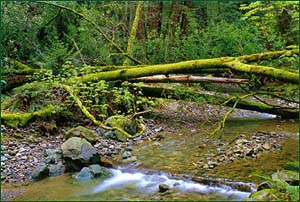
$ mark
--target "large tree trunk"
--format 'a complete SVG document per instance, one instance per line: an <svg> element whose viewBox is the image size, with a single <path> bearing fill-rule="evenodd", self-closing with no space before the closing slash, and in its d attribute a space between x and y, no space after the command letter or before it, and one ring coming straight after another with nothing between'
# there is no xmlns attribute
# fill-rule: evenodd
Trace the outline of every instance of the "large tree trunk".
<svg viewBox="0 0 300 202"><path fill-rule="evenodd" d="M237 97L222 96L218 95L204 94L188 90L184 91L178 91L174 89L157 87L144 86L142 87L143 95L146 96L180 100L187 100L196 102L199 100L203 101L204 100L209 104L218 105L225 104L225 106L232 107L239 98ZM280 117L288 119L295 119L299 118L299 110L297 109L291 110L293 109L284 109L272 106L262 103L254 101L246 100L239 100L236 108L255 111L265 113L267 113L280 116Z"/></svg>
<svg viewBox="0 0 300 202"><path fill-rule="evenodd" d="M239 57L221 57L223 58L204 59L187 61L175 63L143 66L142 68L134 68L95 73L90 74L79 77L74 77L66 80L66 84L70 84L74 82L83 82L103 80L127 80L132 78L162 74L185 73L214 72L222 72L229 70L236 72L247 73L264 76L264 77L273 78L287 82L297 84L299 83L299 78L298 73L296 73L277 68L255 65L250 65L240 62ZM292 50L295 52L300 52L297 50ZM261 57L264 58L263 54L262 52ZM269 55L271 54L267 53Z"/></svg>
<svg viewBox="0 0 300 202"><path fill-rule="evenodd" d="M168 83L172 82L181 83L202 83L200 82L209 83L233 83L244 84L249 82L249 80L247 79L236 79L232 78L212 77L204 77L188 75L167 75L169 76L161 75L154 75L156 76L143 77L132 79L130 79L131 82L135 82L154 83Z"/></svg>
<svg viewBox="0 0 300 202"><path fill-rule="evenodd" d="M133 21L130 34L129 37L127 47L127 53L128 55L132 55L133 51L134 42L136 38L136 35L140 18L141 11L143 4L142 0L141 2L140 0L137 4L135 15L134 21ZM130 59L126 58L125 59L123 63L124 66L129 65L130 65L131 61Z"/></svg>

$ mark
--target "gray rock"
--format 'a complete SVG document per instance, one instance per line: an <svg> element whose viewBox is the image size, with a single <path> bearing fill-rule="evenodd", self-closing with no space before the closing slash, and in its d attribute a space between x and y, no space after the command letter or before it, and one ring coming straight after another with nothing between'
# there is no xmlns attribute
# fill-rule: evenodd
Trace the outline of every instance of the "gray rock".
<svg viewBox="0 0 300 202"><path fill-rule="evenodd" d="M103 173L104 175L104 170L102 169L100 165L96 164L92 164L94 165L91 165L88 167L93 175L94 177L98 177L102 175Z"/></svg>
<svg viewBox="0 0 300 202"><path fill-rule="evenodd" d="M62 144L61 148L63 153L63 157L67 164L67 169L75 170L79 170L83 167L87 165L96 164L100 162L100 157L95 148L86 140L82 138L76 137L72 137Z"/></svg>
<svg viewBox="0 0 300 202"><path fill-rule="evenodd" d="M9 159L3 156L1 156L1 162L7 161Z"/></svg>
<svg viewBox="0 0 300 202"><path fill-rule="evenodd" d="M57 164L53 164L49 165L49 176L57 176L62 175L65 171L65 166L61 163L63 162L58 162Z"/></svg>
<svg viewBox="0 0 300 202"><path fill-rule="evenodd" d="M126 151L122 154L122 158L125 159L130 158L132 155L130 151Z"/></svg>
<svg viewBox="0 0 300 202"><path fill-rule="evenodd" d="M46 149L44 155L45 157L50 156L56 154L62 154L62 150L60 149Z"/></svg>
<svg viewBox="0 0 300 202"><path fill-rule="evenodd" d="M75 179L79 180L80 181L86 181L90 180L94 177L91 171L88 167L83 167L80 172L76 175L75 174Z"/></svg>
<svg viewBox="0 0 300 202"><path fill-rule="evenodd" d="M169 190L170 188L168 185L164 184L159 184L159 192L165 192Z"/></svg>
<svg viewBox="0 0 300 202"><path fill-rule="evenodd" d="M62 151L59 149L46 149L45 154L44 154L46 158L45 159L45 163L50 164L56 164L62 160Z"/></svg>
<svg viewBox="0 0 300 202"><path fill-rule="evenodd" d="M41 164L35 168L33 172L32 173L32 179L36 180L40 180L45 178L48 177L49 173L49 169L48 166L44 163Z"/></svg>

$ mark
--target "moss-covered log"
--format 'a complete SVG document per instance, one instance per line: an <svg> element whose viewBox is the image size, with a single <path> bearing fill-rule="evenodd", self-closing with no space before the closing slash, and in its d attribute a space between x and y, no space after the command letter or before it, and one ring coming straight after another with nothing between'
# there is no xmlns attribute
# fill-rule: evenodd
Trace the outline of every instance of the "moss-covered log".
<svg viewBox="0 0 300 202"><path fill-rule="evenodd" d="M91 82L101 80L126 80L139 77L156 75L159 74L168 74L208 72L221 73L227 70L231 70L237 72L254 74L258 75L262 75L266 77L278 79L287 82L298 84L299 80L298 74L281 69L271 67L254 65L250 65L242 63L237 58L231 57L222 57L220 58L194 60L175 63L143 66L142 68L138 67L134 68L114 70L108 72L104 72L92 73L87 75L75 77L66 80L66 84L71 84L75 82Z"/></svg>
<svg viewBox="0 0 300 202"><path fill-rule="evenodd" d="M233 97L216 95L204 94L199 93L189 90L182 91L178 91L174 89L157 87L142 86L143 95L152 97L163 98L173 99L180 100L188 100L196 102L204 99L206 103L216 105L220 105L225 104L225 106L231 107L235 104L238 99L239 101L235 107L241 109L249 110L276 115L286 119L299 119L299 110L288 109L284 109L272 106L262 103L254 101L248 100L241 100L237 97Z"/></svg>
<svg viewBox="0 0 300 202"><path fill-rule="evenodd" d="M32 113L1 113L1 122L4 123L9 126L15 128L19 126L25 126L30 120L37 119L45 119L46 117L50 117L57 112L55 107L51 105L48 106L40 110L36 111Z"/></svg>
<svg viewBox="0 0 300 202"><path fill-rule="evenodd" d="M212 69L219 72L223 71L227 67L224 63L233 59L229 58L215 58L217 59L212 59L194 60L182 62L168 64L152 65L145 66L142 68L133 68L129 69L117 70L106 72L93 73L79 77L74 77L66 80L66 84L70 84L80 82L90 82L102 80L127 80L133 78L139 77L148 76L159 74L182 73L189 73L205 71L208 69ZM220 67L220 71L219 70Z"/></svg>
<svg viewBox="0 0 300 202"><path fill-rule="evenodd" d="M285 81L288 82L298 84L299 82L299 75L295 73L284 70L271 67L255 65L251 65L242 63L237 60L233 61L224 63L227 65L228 65L229 68L236 71L249 73L252 74L259 75Z"/></svg>
<svg viewBox="0 0 300 202"><path fill-rule="evenodd" d="M24 84L29 81L30 81L30 77L29 79L28 75L15 75L13 76L3 77L2 80L4 81L1 85L1 93L4 93Z"/></svg>
<svg viewBox="0 0 300 202"><path fill-rule="evenodd" d="M255 54L246 55L238 57L239 60L249 62L264 60L270 59L274 59L279 57L283 55L291 56L291 55L295 54L299 54L299 49L292 49L294 50L289 50L273 51L261 53Z"/></svg>

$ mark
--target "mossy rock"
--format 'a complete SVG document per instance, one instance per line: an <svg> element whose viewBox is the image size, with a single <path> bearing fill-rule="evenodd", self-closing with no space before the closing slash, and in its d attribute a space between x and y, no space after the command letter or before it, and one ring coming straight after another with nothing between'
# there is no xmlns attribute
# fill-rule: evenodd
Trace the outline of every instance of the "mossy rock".
<svg viewBox="0 0 300 202"><path fill-rule="evenodd" d="M293 171L287 170L282 170L277 172L273 174L272 175L272 180L277 181L275 180L280 181L284 181L290 184L291 185L299 185L299 173Z"/></svg>
<svg viewBox="0 0 300 202"><path fill-rule="evenodd" d="M78 127L68 130L65 134L66 139L68 139L72 137L80 137L84 138L90 142L93 143L95 143L98 139L99 138L95 131L88 129L82 126L78 126Z"/></svg>
<svg viewBox="0 0 300 202"><path fill-rule="evenodd" d="M251 200L256 201L263 201L276 200L277 198L278 191L275 189L265 189L255 192L253 192L249 197Z"/></svg>
<svg viewBox="0 0 300 202"><path fill-rule="evenodd" d="M105 125L112 127L116 127L122 129L131 135L135 135L138 131L138 123L136 119L130 119L122 115L115 115L110 117L105 121ZM114 131L114 133L116 137L119 141L126 141L127 139L128 138L121 133L117 131Z"/></svg>

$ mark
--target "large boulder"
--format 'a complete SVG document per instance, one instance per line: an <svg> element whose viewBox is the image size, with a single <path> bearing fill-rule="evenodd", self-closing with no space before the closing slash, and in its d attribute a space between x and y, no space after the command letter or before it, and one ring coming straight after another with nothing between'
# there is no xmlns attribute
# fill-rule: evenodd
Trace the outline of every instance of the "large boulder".
<svg viewBox="0 0 300 202"><path fill-rule="evenodd" d="M93 143L97 141L99 137L98 136L96 132L92 130L86 128L82 126L78 126L78 127L68 130L65 134L66 139L73 137L80 137L84 138L90 142Z"/></svg>
<svg viewBox="0 0 300 202"><path fill-rule="evenodd" d="M96 164L100 162L100 157L95 148L85 139L77 137L72 137L62 144L61 148L63 153L63 157L66 162L67 170L72 170L79 171L82 167L87 166L92 164Z"/></svg>

